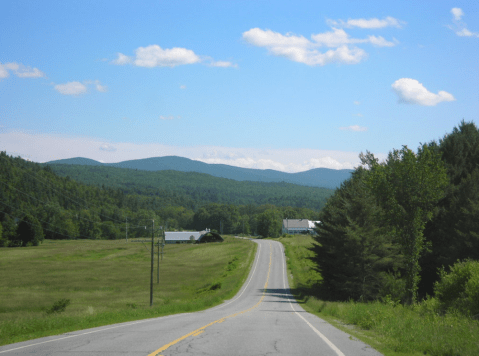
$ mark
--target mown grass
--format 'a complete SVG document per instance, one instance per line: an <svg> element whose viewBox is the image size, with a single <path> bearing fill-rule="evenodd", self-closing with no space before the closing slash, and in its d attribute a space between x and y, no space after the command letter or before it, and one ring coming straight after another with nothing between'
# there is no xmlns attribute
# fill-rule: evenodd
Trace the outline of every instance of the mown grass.
<svg viewBox="0 0 479 356"><path fill-rule="evenodd" d="M316 242L308 235L284 236L276 239L284 244L287 259L289 279L292 293L301 304L305 310L315 314L355 337L369 344L384 355L393 356L406 355L468 356L479 355L479 321L456 314L439 315L435 310L432 299L413 306L404 306L391 302L384 303L380 302L362 303L350 302L331 302L321 300L320 275L310 257L314 257L309 248Z"/></svg>
<svg viewBox="0 0 479 356"><path fill-rule="evenodd" d="M226 237L224 243L165 245L163 259L160 264L160 279L158 284L155 264L153 308L149 306L150 296L150 253L143 243L119 241L64 240L57 241L47 240L39 247L13 248L0 248L0 345L87 328L121 322L200 310L216 305L234 296L246 279L255 255L257 245L247 240Z"/></svg>

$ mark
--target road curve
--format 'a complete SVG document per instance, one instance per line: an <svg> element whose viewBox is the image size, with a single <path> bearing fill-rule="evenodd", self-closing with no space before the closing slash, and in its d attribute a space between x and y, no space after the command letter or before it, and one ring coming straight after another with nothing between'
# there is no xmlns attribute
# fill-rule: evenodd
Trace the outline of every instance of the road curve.
<svg viewBox="0 0 479 356"><path fill-rule="evenodd" d="M253 240L259 245L253 266L246 283L234 298L216 307L201 312L180 314L107 326L64 334L0 347L0 355L35 355L68 356L91 355L95 356L124 355L138 356L197 355L277 355L376 356L381 354L362 342L356 340L316 316L306 312L295 301L290 293L286 275L285 257L283 247L279 242L266 240Z"/></svg>

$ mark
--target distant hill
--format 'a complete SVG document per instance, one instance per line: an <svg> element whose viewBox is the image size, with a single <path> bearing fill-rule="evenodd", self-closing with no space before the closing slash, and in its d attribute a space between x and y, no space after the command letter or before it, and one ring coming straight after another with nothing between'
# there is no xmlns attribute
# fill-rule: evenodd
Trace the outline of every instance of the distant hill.
<svg viewBox="0 0 479 356"><path fill-rule="evenodd" d="M350 177L352 170L337 170L325 168L319 168L297 173L289 173L272 170L251 169L232 166L221 164L209 164L182 157L174 156L165 156L134 160L125 161L117 163L103 163L90 159L80 157L47 162L46 164L57 165L57 164L99 166L124 168L148 171L160 171L169 170L183 172L191 172L204 173L216 177L231 179L238 181L269 182L286 182L305 186L318 187L333 189L337 188L342 182Z"/></svg>

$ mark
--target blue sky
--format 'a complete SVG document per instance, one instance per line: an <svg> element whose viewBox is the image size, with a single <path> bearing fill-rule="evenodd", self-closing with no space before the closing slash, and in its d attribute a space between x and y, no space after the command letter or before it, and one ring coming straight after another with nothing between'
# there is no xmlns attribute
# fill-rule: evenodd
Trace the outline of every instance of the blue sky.
<svg viewBox="0 0 479 356"><path fill-rule="evenodd" d="M462 120L478 122L479 102L479 8L476 1L338 1L332 2L292 1L22 1L3 1L0 17L0 150L39 162L80 156L108 162L168 155L177 155L212 163L295 172L319 167L352 168L358 164L358 153L368 150L383 158L391 149L407 145L415 150L420 143L440 139Z"/></svg>

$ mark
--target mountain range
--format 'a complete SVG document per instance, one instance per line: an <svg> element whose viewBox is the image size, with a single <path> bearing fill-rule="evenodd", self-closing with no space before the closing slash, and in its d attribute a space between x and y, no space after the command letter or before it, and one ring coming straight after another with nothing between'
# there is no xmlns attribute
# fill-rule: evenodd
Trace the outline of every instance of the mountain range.
<svg viewBox="0 0 479 356"><path fill-rule="evenodd" d="M238 181L269 182L286 182L305 186L320 187L332 189L339 187L342 182L350 177L352 170L347 169L339 170L324 168L317 168L302 172L294 173L289 173L268 169L265 170L244 168L220 164L209 164L182 157L174 156L164 156L133 160L124 161L116 163L102 163L91 159L79 157L46 162L45 164L55 164L114 167L148 171L163 171L167 170L183 172L195 172L208 174L215 177L231 179Z"/></svg>

